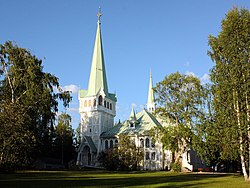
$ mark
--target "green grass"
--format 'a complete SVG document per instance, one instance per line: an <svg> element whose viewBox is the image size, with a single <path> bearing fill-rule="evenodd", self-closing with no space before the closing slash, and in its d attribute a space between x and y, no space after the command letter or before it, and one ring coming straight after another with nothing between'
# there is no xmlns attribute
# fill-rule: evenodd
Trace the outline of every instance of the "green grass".
<svg viewBox="0 0 250 188"><path fill-rule="evenodd" d="M173 188L180 187L197 187L230 188L243 188L250 187L250 184L246 183L241 175L231 174L210 174L190 173L186 174L182 173L164 172L165 171L157 172L119 172L97 171L25 171L12 174L0 174L0 188L22 187L26 188L31 187L39 188L50 187L54 188L61 187L73 187L77 188L82 187L139 187L143 188L146 187L169 187Z"/></svg>

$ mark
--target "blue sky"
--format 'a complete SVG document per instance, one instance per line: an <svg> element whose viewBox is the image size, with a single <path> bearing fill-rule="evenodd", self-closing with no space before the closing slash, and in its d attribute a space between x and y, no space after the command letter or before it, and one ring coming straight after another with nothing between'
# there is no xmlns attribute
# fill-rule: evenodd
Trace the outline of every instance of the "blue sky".
<svg viewBox="0 0 250 188"><path fill-rule="evenodd" d="M98 6L102 8L101 24L105 62L109 89L110 92L116 92L118 100L116 121L125 119L129 116L132 103L138 112L146 103L150 69L152 70L154 84L164 79L166 75L177 71L188 74L194 74L204 82L208 82L208 75L213 63L207 55L209 49L207 37L211 34L217 36L220 30L221 21L233 6L250 9L250 0L172 0L104 0L42 0L38 1L30 0L0 0L1 15L0 40L1 45L8 40L14 41L20 46L28 49L39 58L43 59L44 71L54 74L58 77L62 87L73 91L73 100L67 112L72 116L73 125L75 129L80 121L80 117L78 113L78 102L77 93L78 89L87 89L96 30Z"/></svg>

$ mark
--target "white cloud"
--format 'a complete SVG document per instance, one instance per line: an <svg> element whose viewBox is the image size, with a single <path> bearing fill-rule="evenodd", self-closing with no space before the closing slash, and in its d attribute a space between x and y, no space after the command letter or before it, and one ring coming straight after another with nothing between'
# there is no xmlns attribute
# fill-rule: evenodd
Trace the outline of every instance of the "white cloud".
<svg viewBox="0 0 250 188"><path fill-rule="evenodd" d="M67 85L62 87L63 90L66 91L70 91L74 94L77 94L80 89L79 87L73 84L69 85Z"/></svg>
<svg viewBox="0 0 250 188"><path fill-rule="evenodd" d="M200 79L202 84L206 84L206 83L210 82L210 78L209 74L205 73Z"/></svg>

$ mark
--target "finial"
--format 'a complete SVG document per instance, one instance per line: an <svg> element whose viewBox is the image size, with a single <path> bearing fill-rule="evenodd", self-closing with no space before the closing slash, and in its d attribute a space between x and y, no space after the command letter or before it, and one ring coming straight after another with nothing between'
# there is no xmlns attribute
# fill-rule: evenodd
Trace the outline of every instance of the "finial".
<svg viewBox="0 0 250 188"><path fill-rule="evenodd" d="M101 11L101 7L99 5L99 10L97 15L98 19L98 23L100 23L100 18L102 15Z"/></svg>

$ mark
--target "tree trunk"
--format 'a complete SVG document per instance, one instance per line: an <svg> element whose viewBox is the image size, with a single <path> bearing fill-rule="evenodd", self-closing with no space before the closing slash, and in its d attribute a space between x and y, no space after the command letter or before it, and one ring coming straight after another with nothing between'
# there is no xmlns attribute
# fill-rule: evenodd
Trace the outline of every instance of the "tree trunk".
<svg viewBox="0 0 250 188"><path fill-rule="evenodd" d="M247 124L248 134L248 145L249 159L248 158L249 164L248 162L249 168L248 181L250 181L250 123L249 125L250 119L250 111L248 101L248 97L246 92L246 101L247 115L247 120L248 126Z"/></svg>
<svg viewBox="0 0 250 188"><path fill-rule="evenodd" d="M239 133L240 137L239 135L240 152L241 166L242 164L242 171L245 181L247 181L249 177L248 176L246 169L246 165L245 160L243 146L243 140L241 128L240 116L240 112L239 107L238 97L234 95L234 103L235 101L234 106L236 111L237 121Z"/></svg>
<svg viewBox="0 0 250 188"><path fill-rule="evenodd" d="M14 102L14 91L11 80L10 79L8 72L6 69L6 66L4 61L3 63L3 68L5 73L8 80L9 85L11 90L11 100L13 104Z"/></svg>
<svg viewBox="0 0 250 188"><path fill-rule="evenodd" d="M248 135L247 133L248 137L248 150L249 154L248 159L248 163L249 167L248 165L249 172L248 177L248 181L250 181L250 112L248 100L248 92L246 89L246 95L245 99L246 105L247 121L247 131ZM243 74L244 84L247 84L245 77L245 74Z"/></svg>

